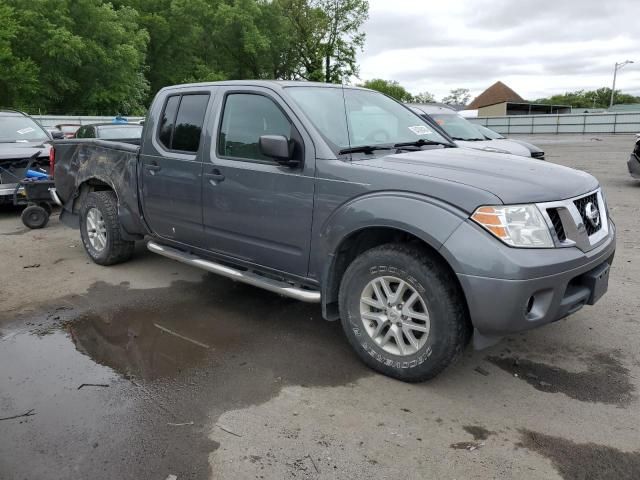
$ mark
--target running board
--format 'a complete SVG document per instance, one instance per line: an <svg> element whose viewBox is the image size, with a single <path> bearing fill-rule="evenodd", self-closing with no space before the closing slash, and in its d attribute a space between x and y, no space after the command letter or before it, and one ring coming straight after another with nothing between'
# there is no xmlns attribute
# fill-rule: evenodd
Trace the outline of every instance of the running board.
<svg viewBox="0 0 640 480"><path fill-rule="evenodd" d="M282 295L302 301L312 303L319 303L321 298L320 292L295 287L287 283L275 280L255 274L249 271L242 271L207 260L186 252L181 251L177 249L159 244L153 241L149 241L146 246L150 251L183 263L194 266L219 275Z"/></svg>

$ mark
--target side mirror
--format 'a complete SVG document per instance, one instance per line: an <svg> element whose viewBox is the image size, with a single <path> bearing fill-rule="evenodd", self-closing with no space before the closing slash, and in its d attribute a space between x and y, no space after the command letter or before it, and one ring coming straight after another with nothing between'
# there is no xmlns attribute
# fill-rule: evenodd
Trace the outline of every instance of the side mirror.
<svg viewBox="0 0 640 480"><path fill-rule="evenodd" d="M262 154L273 159L280 164L290 166L295 166L299 162L292 160L293 152L293 144L285 136L279 135L262 135L259 139L259 149Z"/></svg>
<svg viewBox="0 0 640 480"><path fill-rule="evenodd" d="M60 139L64 139L64 133L61 131L55 130L50 132L54 140Z"/></svg>

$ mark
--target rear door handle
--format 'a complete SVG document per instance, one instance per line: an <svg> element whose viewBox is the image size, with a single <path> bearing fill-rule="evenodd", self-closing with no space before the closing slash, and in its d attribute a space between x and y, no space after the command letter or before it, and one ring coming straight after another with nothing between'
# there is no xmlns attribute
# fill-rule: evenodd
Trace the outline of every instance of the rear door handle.
<svg viewBox="0 0 640 480"><path fill-rule="evenodd" d="M211 173L207 173L203 176L208 179L211 184L215 186L216 185L220 182L224 181L225 177L218 169L214 169Z"/></svg>
<svg viewBox="0 0 640 480"><path fill-rule="evenodd" d="M156 175L154 174L162 169L161 165L160 167L156 162L153 162L153 163L145 165L145 167L144 168L152 175Z"/></svg>

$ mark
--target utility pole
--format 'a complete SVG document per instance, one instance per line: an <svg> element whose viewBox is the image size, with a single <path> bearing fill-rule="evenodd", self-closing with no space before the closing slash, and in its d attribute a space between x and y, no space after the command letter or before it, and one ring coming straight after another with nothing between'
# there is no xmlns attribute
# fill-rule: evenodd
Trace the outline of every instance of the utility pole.
<svg viewBox="0 0 640 480"><path fill-rule="evenodd" d="M617 71L622 68L628 64L631 64L635 62L628 60L625 61L620 63L615 62L614 71L612 90L611 93L610 105L609 110L613 107L614 102L614 98L616 85Z"/></svg>

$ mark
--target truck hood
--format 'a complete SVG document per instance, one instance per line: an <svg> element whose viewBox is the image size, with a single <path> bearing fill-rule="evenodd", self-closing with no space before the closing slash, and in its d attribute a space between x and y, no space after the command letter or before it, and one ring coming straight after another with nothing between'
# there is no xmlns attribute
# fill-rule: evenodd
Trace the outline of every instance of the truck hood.
<svg viewBox="0 0 640 480"><path fill-rule="evenodd" d="M529 149L517 143L507 139L495 139L493 140L471 141L454 141L459 146L465 148L469 148L483 151L487 151L497 153L509 153L515 155L527 157L531 157L531 153Z"/></svg>
<svg viewBox="0 0 640 480"><path fill-rule="evenodd" d="M460 148L446 148L403 153L363 160L354 160L355 164L413 175L435 178L473 187L489 192L501 199L506 204L512 204L556 201L578 196L598 188L598 181L588 173L543 161L507 154L490 153L472 149ZM420 193L429 194L427 184L425 191Z"/></svg>
<svg viewBox="0 0 640 480"><path fill-rule="evenodd" d="M0 161L5 160L27 159L39 151L41 152L39 157L48 157L51 146L47 143L35 142L21 142L15 143L0 143Z"/></svg>

